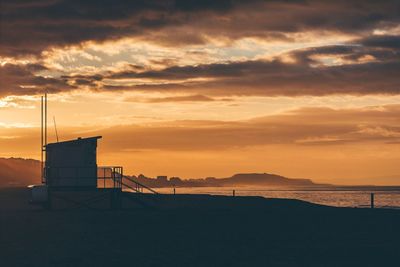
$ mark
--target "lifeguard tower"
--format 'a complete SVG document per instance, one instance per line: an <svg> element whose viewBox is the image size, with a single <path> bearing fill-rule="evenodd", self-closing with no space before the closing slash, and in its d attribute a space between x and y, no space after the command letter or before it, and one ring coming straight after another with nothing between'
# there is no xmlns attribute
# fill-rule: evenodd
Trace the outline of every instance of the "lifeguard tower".
<svg viewBox="0 0 400 267"><path fill-rule="evenodd" d="M50 143L44 146L45 159L43 173L43 182L46 186L48 191L48 203L51 207L52 202L61 200L79 205L89 206L89 203L103 202L103 206L108 204L112 208L118 208L120 204L120 197L122 189L123 167L119 166L105 166L99 167L97 164L97 141L101 136L82 138L54 143ZM108 202L103 200L108 199Z"/></svg>
<svg viewBox="0 0 400 267"><path fill-rule="evenodd" d="M39 203L43 204L49 208L53 207L55 202L63 202L63 206L85 207L92 208L94 204L98 204L97 207L106 206L112 208L119 208L121 204L122 188L130 189L130 192L143 193L143 189L147 189L150 193L157 193L156 191L136 181L130 177L124 176L122 166L97 166L97 141L103 137L98 136L62 141L58 141L58 135L56 129L57 142L51 143L47 143L47 94L41 100L41 139L42 185L36 185L31 187L32 196L31 201L34 203Z"/></svg>

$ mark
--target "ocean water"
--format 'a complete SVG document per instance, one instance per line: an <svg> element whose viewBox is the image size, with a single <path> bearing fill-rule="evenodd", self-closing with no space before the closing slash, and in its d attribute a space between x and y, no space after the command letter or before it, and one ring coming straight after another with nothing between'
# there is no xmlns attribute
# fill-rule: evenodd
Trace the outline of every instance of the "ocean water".
<svg viewBox="0 0 400 267"><path fill-rule="evenodd" d="M351 207L370 208L371 193L374 193L374 201L375 207L386 208L395 208L400 209L400 187L321 187L317 188L313 187L309 188L304 187L298 188L276 188L254 187L183 187L181 188L176 188L176 194L199 194L222 195L232 195L235 189L235 196L261 196L267 198L274 198L297 199L324 205L342 207ZM174 188L158 188L157 191L163 193L172 194Z"/></svg>

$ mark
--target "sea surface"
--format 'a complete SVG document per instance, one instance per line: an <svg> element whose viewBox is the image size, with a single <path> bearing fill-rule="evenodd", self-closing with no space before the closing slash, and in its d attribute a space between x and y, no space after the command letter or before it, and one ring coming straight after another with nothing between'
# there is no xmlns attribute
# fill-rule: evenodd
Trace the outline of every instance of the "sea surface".
<svg viewBox="0 0 400 267"><path fill-rule="evenodd" d="M283 188L249 187L183 187L175 189L176 194L199 194L222 195L233 195L233 189L236 196L261 196L267 198L274 198L297 199L324 205L342 207L352 207L369 208L371 204L371 193L374 193L374 206L382 208L395 208L400 209L400 187L369 186L367 187L358 186L344 187L333 187L305 187ZM174 188L157 188L157 192L172 194Z"/></svg>

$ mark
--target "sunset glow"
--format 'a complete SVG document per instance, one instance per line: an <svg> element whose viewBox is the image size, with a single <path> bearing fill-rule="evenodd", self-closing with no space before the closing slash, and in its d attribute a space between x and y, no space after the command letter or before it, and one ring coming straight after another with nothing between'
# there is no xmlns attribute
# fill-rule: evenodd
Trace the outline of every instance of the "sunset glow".
<svg viewBox="0 0 400 267"><path fill-rule="evenodd" d="M207 5L194 1L148 1L132 4L128 1L113 12L106 12L94 2L82 3L78 10L72 2L40 0L1 4L0 55L0 157L15 157L40 158L40 97L46 90L49 94L49 118L55 116L61 140L97 135L104 136L99 143L99 164L122 164L128 174L164 175L191 178L212 176L223 177L242 172L266 172L338 184L393 184L400 175L400 31L397 1L365 1L361 9L357 1L207 1ZM50 142L55 141L53 124L49 123Z"/></svg>

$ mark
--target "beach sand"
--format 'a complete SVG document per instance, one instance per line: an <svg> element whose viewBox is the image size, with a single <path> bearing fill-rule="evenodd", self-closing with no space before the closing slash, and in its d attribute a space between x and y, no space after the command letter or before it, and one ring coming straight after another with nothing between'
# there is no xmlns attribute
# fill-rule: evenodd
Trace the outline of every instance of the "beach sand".
<svg viewBox="0 0 400 267"><path fill-rule="evenodd" d="M400 211L394 210L342 208L327 207L294 200L267 199L258 197L237 197L194 195L159 195L133 196L149 204L147 208L126 204L122 210L91 210L83 209L50 211L29 204L29 191L24 188L0 188L0 266L262 266L397 266L400 253Z"/></svg>

